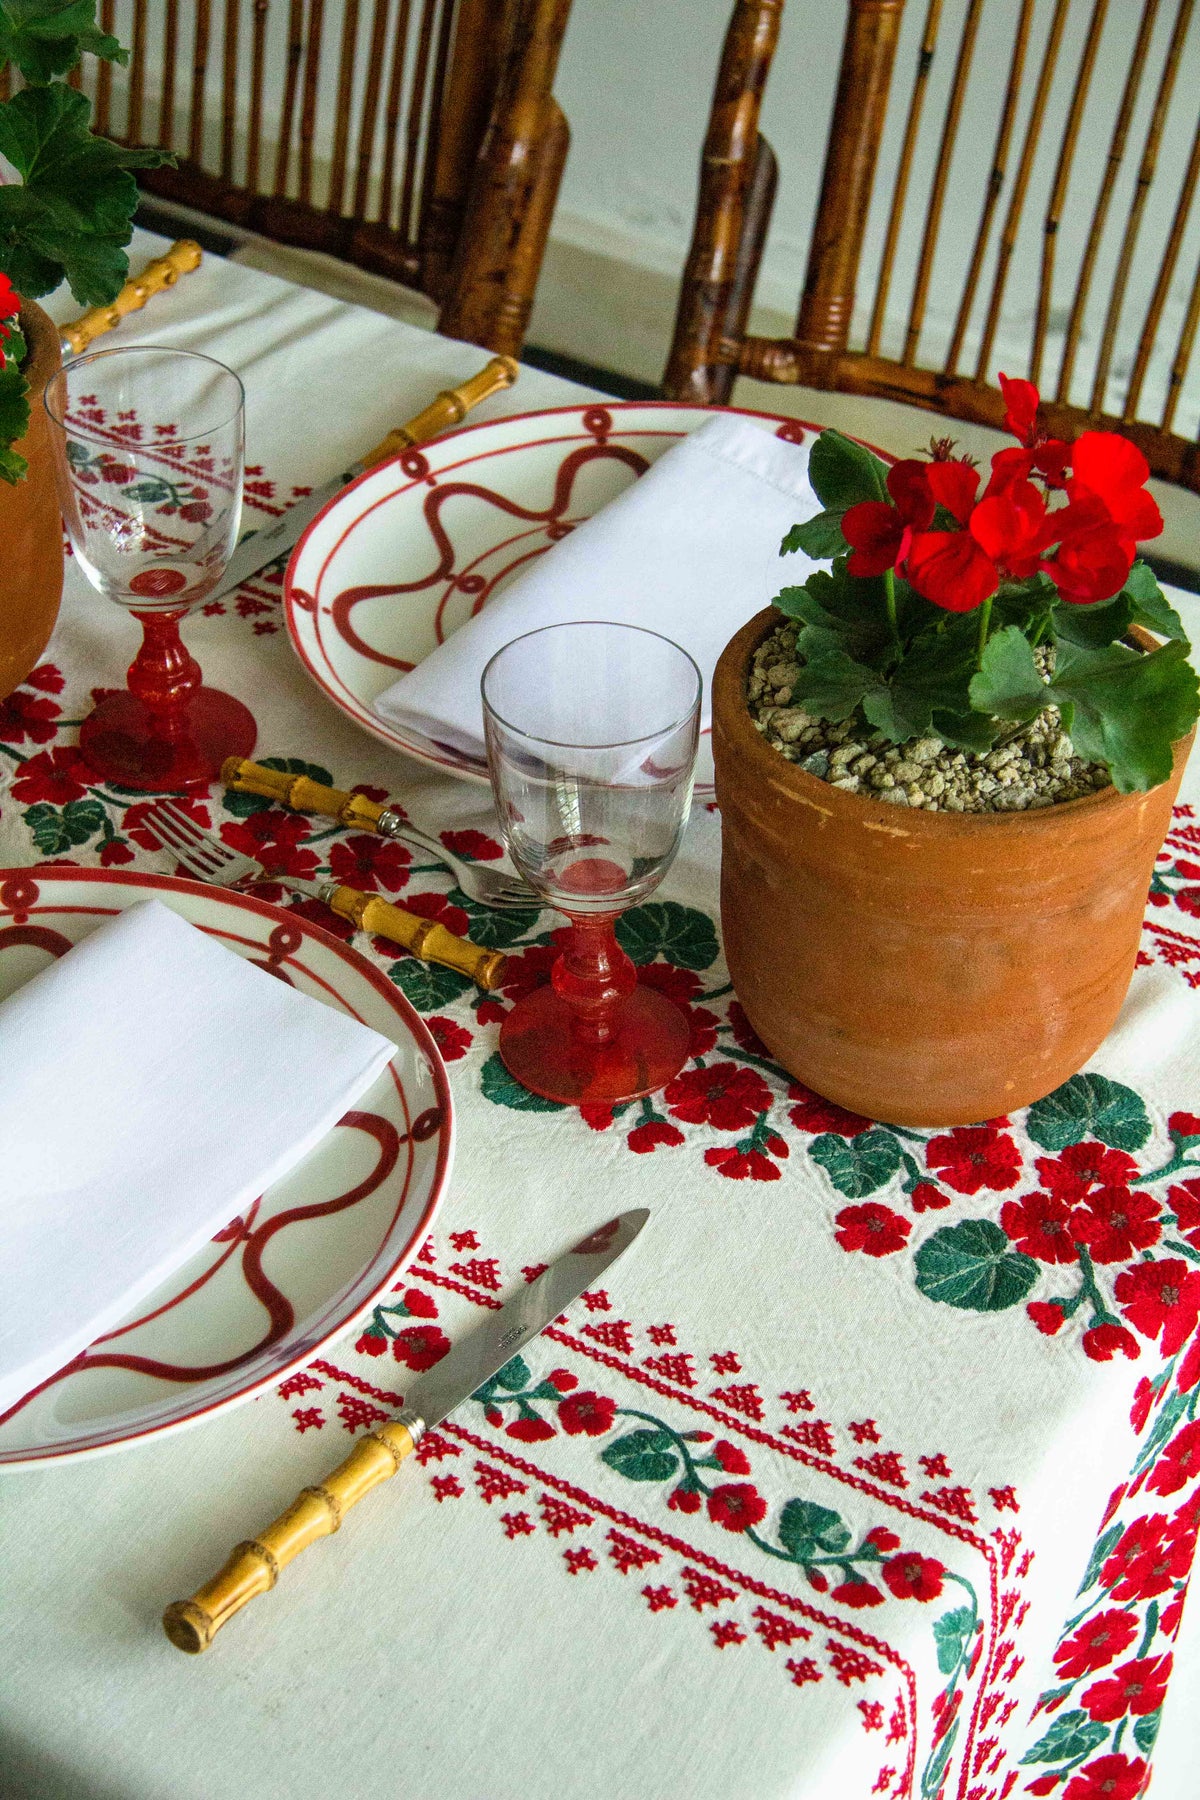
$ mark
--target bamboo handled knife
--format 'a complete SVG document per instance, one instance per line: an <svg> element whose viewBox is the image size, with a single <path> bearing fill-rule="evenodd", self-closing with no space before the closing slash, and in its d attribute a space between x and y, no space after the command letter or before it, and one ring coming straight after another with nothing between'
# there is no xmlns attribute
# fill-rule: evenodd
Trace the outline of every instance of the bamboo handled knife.
<svg viewBox="0 0 1200 1800"><path fill-rule="evenodd" d="M438 1425L516 1355L518 1349L540 1333L634 1241L649 1217L647 1209L633 1209L607 1221L574 1245L453 1348L407 1392L401 1414L365 1433L345 1460L318 1485L305 1488L289 1508L256 1537L236 1546L223 1568L188 1600L171 1603L162 1617L167 1636L177 1648L193 1654L206 1650L219 1630L253 1598L274 1586L282 1569L311 1544L339 1529L346 1512L379 1484L392 1477L426 1431Z"/></svg>
<svg viewBox="0 0 1200 1800"><path fill-rule="evenodd" d="M61 347L64 356L78 356L99 337L117 327L126 316L142 308L153 295L175 284L181 275L195 270L202 261L202 250L198 243L186 239L176 241L164 255L151 261L139 276L129 278L111 305L91 309L77 320L60 328Z"/></svg>
<svg viewBox="0 0 1200 1800"><path fill-rule="evenodd" d="M429 405L402 426L393 429L346 473L336 476L290 507L278 521L243 538L233 553L218 586L209 597L212 601L227 595L265 566L290 552L311 521L347 483L388 458L424 442L463 419L476 406L495 393L514 385L520 372L518 363L511 357L497 356L458 387L442 391Z"/></svg>

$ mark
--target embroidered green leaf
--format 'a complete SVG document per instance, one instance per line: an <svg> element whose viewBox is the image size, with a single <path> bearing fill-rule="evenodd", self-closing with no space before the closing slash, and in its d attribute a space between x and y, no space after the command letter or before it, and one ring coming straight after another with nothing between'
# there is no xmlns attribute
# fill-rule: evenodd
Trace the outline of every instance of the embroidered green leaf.
<svg viewBox="0 0 1200 1800"><path fill-rule="evenodd" d="M843 510L863 500L888 500L885 482L888 467L863 446L832 429L826 429L813 443L809 458L808 474L812 487L826 509Z"/></svg>
<svg viewBox="0 0 1200 1800"><path fill-rule="evenodd" d="M1022 1764L1080 1760L1108 1738L1110 1730L1106 1724L1090 1720L1086 1712L1079 1708L1057 1718L1048 1731L1021 1759Z"/></svg>
<svg viewBox="0 0 1200 1800"><path fill-rule="evenodd" d="M539 917L539 909L535 907L525 908L499 909L483 905L466 895L461 889L454 887L448 893L447 900L468 914L468 935L473 943L487 948L507 949L533 929Z"/></svg>
<svg viewBox="0 0 1200 1800"><path fill-rule="evenodd" d="M795 1498L785 1504L779 1520L778 1533L780 1539L797 1563L806 1563L820 1555L836 1555L850 1545L852 1533L837 1512L813 1502Z"/></svg>
<svg viewBox="0 0 1200 1800"><path fill-rule="evenodd" d="M1026 1128L1034 1141L1042 1147L1057 1152L1093 1136L1110 1147L1131 1151L1141 1148L1151 1135L1151 1125L1144 1103L1132 1089L1099 1074L1078 1074L1029 1109Z"/></svg>
<svg viewBox="0 0 1200 1800"><path fill-rule="evenodd" d="M961 1661L975 1624L975 1615L970 1607L961 1607L941 1616L934 1624L934 1632L939 1670L944 1674L950 1675Z"/></svg>
<svg viewBox="0 0 1200 1800"><path fill-rule="evenodd" d="M528 1387L531 1377L529 1366L520 1355L514 1357L500 1369L492 1379L496 1383L510 1392L519 1392Z"/></svg>
<svg viewBox="0 0 1200 1800"><path fill-rule="evenodd" d="M41 85L73 68L83 50L111 61L126 63L129 55L114 37L96 27L96 0L60 0L47 6L47 0L0 0L0 64L10 61L18 65L27 82Z"/></svg>
<svg viewBox="0 0 1200 1800"><path fill-rule="evenodd" d="M38 850L45 856L59 855L71 847L85 843L105 826L106 814L102 803L93 799L70 801L62 810L44 802L36 804L25 811L24 818Z"/></svg>
<svg viewBox="0 0 1200 1800"><path fill-rule="evenodd" d="M671 1434L665 1430L647 1428L633 1431L608 1446L601 1454L601 1459L618 1473L631 1480L660 1482L672 1478L678 1473L679 1463Z"/></svg>
<svg viewBox="0 0 1200 1800"><path fill-rule="evenodd" d="M923 1800L932 1800L941 1787L958 1732L960 1720L956 1718L945 1736L935 1748L923 1773L921 1791Z"/></svg>
<svg viewBox="0 0 1200 1800"><path fill-rule="evenodd" d="M505 1067L498 1052L494 1052L484 1064L481 1075L482 1090L485 1097L494 1103L516 1110L548 1113L566 1110L563 1104L535 1094L518 1083Z"/></svg>
<svg viewBox="0 0 1200 1800"><path fill-rule="evenodd" d="M1161 1723L1162 1711L1161 1707L1154 1712L1136 1719L1133 1730L1133 1736L1136 1745L1145 1755L1149 1755L1153 1750Z"/></svg>
<svg viewBox="0 0 1200 1800"><path fill-rule="evenodd" d="M435 965L422 963L413 957L396 962L388 970L389 976L415 1008L422 1013L431 1013L453 1003L474 986L470 978L454 970Z"/></svg>
<svg viewBox="0 0 1200 1800"><path fill-rule="evenodd" d="M1088 1565L1077 1592L1081 1595L1091 1587L1098 1577L1102 1567L1112 1553L1123 1532L1122 1524L1118 1523L1109 1527L1095 1543Z"/></svg>
<svg viewBox="0 0 1200 1800"><path fill-rule="evenodd" d="M333 786L333 775L324 767L296 758L267 757L259 759L262 767L297 776L304 776L324 786ZM227 789L223 797L225 809L237 817L244 818L278 804L266 796Z"/></svg>
<svg viewBox="0 0 1200 1800"><path fill-rule="evenodd" d="M719 946L712 920L700 910L669 901L651 903L630 909L617 921L616 934L621 946L638 966L648 964L660 955L671 964L697 971L708 968L718 957Z"/></svg>
<svg viewBox="0 0 1200 1800"><path fill-rule="evenodd" d="M862 1198L876 1191L894 1176L901 1164L901 1151L897 1140L886 1130L874 1129L849 1140L831 1132L818 1136L809 1147L811 1157L825 1170L838 1191L853 1199Z"/></svg>
<svg viewBox="0 0 1200 1800"><path fill-rule="evenodd" d="M985 1312L1009 1308L1021 1302L1039 1277L1039 1266L1033 1258L1013 1250L1002 1228L987 1219L969 1219L937 1231L919 1247L914 1260L918 1289L932 1299L961 1309Z"/></svg>

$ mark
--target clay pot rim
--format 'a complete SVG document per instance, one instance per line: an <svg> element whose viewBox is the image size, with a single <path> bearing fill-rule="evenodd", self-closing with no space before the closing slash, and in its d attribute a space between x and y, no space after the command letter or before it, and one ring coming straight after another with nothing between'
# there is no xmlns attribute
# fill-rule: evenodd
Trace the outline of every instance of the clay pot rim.
<svg viewBox="0 0 1200 1800"><path fill-rule="evenodd" d="M30 301L22 301L19 317L20 328L26 340L29 354L21 372L29 385L31 402L36 401L43 391L47 382L59 366L59 333L53 322L41 307Z"/></svg>
<svg viewBox="0 0 1200 1800"><path fill-rule="evenodd" d="M1052 833L1066 816L1101 812L1147 799L1154 790L1121 793L1112 785L1094 794L1027 811L978 813L932 812L924 808L900 808L837 788L791 763L769 744L752 722L746 695L749 667L754 651L783 616L769 606L749 620L730 641L717 664L713 680L713 723L727 734L738 754L757 766L765 780L792 791L798 800L826 812L859 810L869 828L903 829L906 834L961 835L991 830ZM1196 728L1173 745L1176 763L1188 756L1196 734ZM1129 629L1144 650L1157 647L1155 639L1135 625Z"/></svg>

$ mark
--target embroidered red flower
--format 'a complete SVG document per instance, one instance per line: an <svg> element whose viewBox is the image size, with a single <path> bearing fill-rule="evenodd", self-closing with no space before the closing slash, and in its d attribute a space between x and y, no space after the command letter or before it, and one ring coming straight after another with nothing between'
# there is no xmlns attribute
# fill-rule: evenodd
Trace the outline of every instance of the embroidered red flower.
<svg viewBox="0 0 1200 1800"><path fill-rule="evenodd" d="M1200 1248L1200 1179L1193 1178L1188 1181L1170 1188L1167 1195L1168 1202L1176 1217L1179 1234L1193 1247Z"/></svg>
<svg viewBox="0 0 1200 1800"><path fill-rule="evenodd" d="M325 903L313 898L295 897L288 902L288 912L294 916L303 919L345 942L350 942L355 935L355 927L351 922L334 913ZM276 903L289 899L286 890L280 888L277 894L272 891L275 884L255 883L254 891L258 896ZM386 949L393 957L396 953L396 946L389 944Z"/></svg>
<svg viewBox="0 0 1200 1800"><path fill-rule="evenodd" d="M412 860L411 852L403 845L391 840L365 833L352 835L332 846L329 852L330 875L341 883L369 891L384 889L395 891L403 887L409 878L408 866Z"/></svg>
<svg viewBox="0 0 1200 1800"><path fill-rule="evenodd" d="M467 860L480 861L496 860L503 856L503 847L484 832L473 829L446 830L439 834L441 842L454 854Z"/></svg>
<svg viewBox="0 0 1200 1800"><path fill-rule="evenodd" d="M912 1192L910 1199L914 1212L920 1213L929 1210L940 1210L952 1205L951 1197L945 1194L931 1182L917 1182Z"/></svg>
<svg viewBox="0 0 1200 1800"><path fill-rule="evenodd" d="M1064 1202L1045 1193L1035 1192L1018 1201L1007 1201L1000 1210L1000 1225L1017 1250L1044 1262L1058 1264L1077 1261L1077 1253L1070 1231L1071 1214Z"/></svg>
<svg viewBox="0 0 1200 1800"><path fill-rule="evenodd" d="M135 860L133 854L124 841L118 838L112 838L101 844L99 852L99 862L102 867L109 867L127 864Z"/></svg>
<svg viewBox="0 0 1200 1800"><path fill-rule="evenodd" d="M560 1392L566 1394L577 1388L579 1384L576 1376L566 1369L561 1368L550 1371L545 1379Z"/></svg>
<svg viewBox="0 0 1200 1800"><path fill-rule="evenodd" d="M447 1062L460 1059L466 1054L473 1041L472 1034L462 1026L444 1016L434 1015L425 1021L443 1058Z"/></svg>
<svg viewBox="0 0 1200 1800"><path fill-rule="evenodd" d="M1182 1393L1189 1392L1200 1380L1200 1335L1190 1345L1177 1369L1176 1379L1178 1390Z"/></svg>
<svg viewBox="0 0 1200 1800"><path fill-rule="evenodd" d="M1159 1627L1165 1636L1174 1638L1181 1622L1187 1591L1186 1586L1181 1592L1177 1592L1173 1599L1164 1607L1159 1620Z"/></svg>
<svg viewBox="0 0 1200 1800"><path fill-rule="evenodd" d="M320 866L316 852L301 844L311 825L306 817L275 808L268 808L251 815L245 820L224 823L220 828L220 836L225 843L255 858L270 872L305 879L312 877Z"/></svg>
<svg viewBox="0 0 1200 1800"><path fill-rule="evenodd" d="M1039 1331L1046 1335L1055 1335L1061 1328L1066 1319L1061 1307L1052 1302L1035 1301L1027 1304L1026 1312Z"/></svg>
<svg viewBox="0 0 1200 1800"><path fill-rule="evenodd" d="M666 1086L664 1098L673 1116L693 1124L708 1124L722 1130L740 1130L753 1125L771 1103L771 1091L758 1072L724 1061L680 1074Z"/></svg>
<svg viewBox="0 0 1200 1800"><path fill-rule="evenodd" d="M449 1338L439 1327L430 1325L403 1328L393 1340L392 1349L394 1358L416 1372L422 1372L432 1367L447 1354L451 1346Z"/></svg>
<svg viewBox="0 0 1200 1800"><path fill-rule="evenodd" d="M659 1147L677 1147L685 1142L685 1134L677 1127L665 1121L651 1120L634 1127L629 1133L627 1139L628 1147L637 1154L647 1154Z"/></svg>
<svg viewBox="0 0 1200 1800"><path fill-rule="evenodd" d="M865 1541L873 1545L881 1554L886 1555L900 1548L901 1540L898 1534L886 1527L877 1526L867 1532Z"/></svg>
<svg viewBox="0 0 1200 1800"><path fill-rule="evenodd" d="M697 1512L702 1505L702 1495L697 1489L680 1485L667 1496L667 1508L690 1514Z"/></svg>
<svg viewBox="0 0 1200 1800"><path fill-rule="evenodd" d="M1094 1187L1128 1187L1138 1174L1136 1162L1126 1152L1108 1147L1097 1142L1085 1142L1067 1147L1056 1157L1039 1157L1035 1165L1041 1185L1047 1192L1072 1203L1081 1202Z"/></svg>
<svg viewBox="0 0 1200 1800"><path fill-rule="evenodd" d="M13 781L10 791L13 799L22 807L42 802L62 806L84 797L89 783L97 778L75 746L61 746L30 757L21 766Z"/></svg>
<svg viewBox="0 0 1200 1800"><path fill-rule="evenodd" d="M1126 1714L1143 1715L1156 1711L1165 1699L1173 1658L1169 1652L1154 1658L1144 1658L1124 1663L1110 1675L1084 1691L1080 1702L1092 1718L1104 1722L1112 1722Z"/></svg>
<svg viewBox="0 0 1200 1800"><path fill-rule="evenodd" d="M1193 1422L1184 1426L1171 1440L1159 1455L1146 1484L1149 1490L1165 1496L1177 1492L1200 1472L1200 1422Z"/></svg>
<svg viewBox="0 0 1200 1800"><path fill-rule="evenodd" d="M849 1251L862 1251L870 1256L879 1257L900 1251L905 1247L911 1228L910 1221L877 1201L862 1204L842 1209L836 1216L836 1240L843 1249Z"/></svg>
<svg viewBox="0 0 1200 1800"><path fill-rule="evenodd" d="M432 1296L420 1289L410 1286L403 1295L403 1304L407 1313L411 1316L428 1318L437 1317L437 1305Z"/></svg>
<svg viewBox="0 0 1200 1800"><path fill-rule="evenodd" d="M0 740L7 744L17 744L25 742L48 743L58 730L59 704L47 696L30 693L23 689L18 689L0 703Z"/></svg>
<svg viewBox="0 0 1200 1800"><path fill-rule="evenodd" d="M1156 1340L1161 1332L1161 1345L1164 1355L1171 1356L1181 1349L1191 1335L1200 1316L1200 1271L1192 1271L1181 1258L1169 1258L1140 1263L1120 1273L1114 1285L1115 1296L1130 1324L1144 1336Z"/></svg>
<svg viewBox="0 0 1200 1800"><path fill-rule="evenodd" d="M930 1169L938 1170L943 1181L960 1193L974 1194L982 1188L997 1191L1008 1189L1017 1184L1021 1174L1021 1158L1013 1139L990 1125L960 1128L931 1139L926 1147L926 1162Z"/></svg>
<svg viewBox="0 0 1200 1800"><path fill-rule="evenodd" d="M815 1134L832 1133L851 1140L871 1128L872 1121L816 1094L802 1084L794 1082L789 1085L788 1097L798 1102L789 1112L790 1120L798 1130Z"/></svg>
<svg viewBox="0 0 1200 1800"><path fill-rule="evenodd" d="M1168 1128L1172 1134L1181 1138L1195 1137L1200 1138L1200 1117L1189 1112L1178 1111L1171 1114L1168 1120ZM1178 863L1178 869L1188 877L1200 876L1200 867Z"/></svg>
<svg viewBox="0 0 1200 1800"><path fill-rule="evenodd" d="M906 560L914 530L925 531L934 519L935 503L929 480L929 465L914 459L897 461L887 471L886 486L893 502L865 501L850 507L843 516L842 533L852 551L846 568L855 577L876 576Z"/></svg>
<svg viewBox="0 0 1200 1800"><path fill-rule="evenodd" d="M727 1016L735 1042L744 1050L750 1053L768 1057L770 1053L751 1025L740 1003L735 1000L730 1003Z"/></svg>
<svg viewBox="0 0 1200 1800"><path fill-rule="evenodd" d="M1160 1513L1135 1521L1128 1527L1102 1567L1100 1579L1116 1601L1148 1599L1164 1591L1188 1575L1195 1546L1194 1535Z"/></svg>
<svg viewBox="0 0 1200 1800"><path fill-rule="evenodd" d="M714 1522L731 1532L740 1533L756 1525L766 1516L767 1504L751 1483L732 1483L718 1486L711 1491L707 1500L708 1515Z"/></svg>
<svg viewBox="0 0 1200 1800"><path fill-rule="evenodd" d="M1130 1421L1136 1434L1140 1434L1144 1429L1157 1395L1157 1390L1153 1381L1147 1377L1143 1377L1138 1382L1130 1412Z"/></svg>
<svg viewBox="0 0 1200 1800"><path fill-rule="evenodd" d="M718 1440L713 1446L711 1453L725 1473L747 1475L751 1472L751 1464L748 1458L740 1448L725 1440Z"/></svg>
<svg viewBox="0 0 1200 1800"><path fill-rule="evenodd" d="M1069 1682L1111 1664L1137 1637L1139 1629L1138 1621L1132 1613L1111 1608L1087 1621L1055 1650L1054 1659L1058 1675Z"/></svg>
<svg viewBox="0 0 1200 1800"><path fill-rule="evenodd" d="M896 1598L928 1602L938 1597L943 1592L945 1567L936 1559L913 1553L902 1553L889 1559L882 1567L882 1579Z"/></svg>
<svg viewBox="0 0 1200 1800"><path fill-rule="evenodd" d="M667 962L657 960L639 967L638 979L641 984L651 987L685 1010L703 991L703 985L698 975L693 971L677 967Z"/></svg>
<svg viewBox="0 0 1200 1800"><path fill-rule="evenodd" d="M507 998L516 1001L545 984L559 952L554 945L535 945L508 955L504 967L501 991Z"/></svg>
<svg viewBox="0 0 1200 1800"><path fill-rule="evenodd" d="M383 1355L387 1347L388 1341L387 1336L367 1330L356 1340L355 1347L356 1351L373 1356Z"/></svg>
<svg viewBox="0 0 1200 1800"><path fill-rule="evenodd" d="M1082 1348L1089 1358L1096 1361L1109 1361L1119 1353L1132 1360L1140 1356L1140 1347L1135 1337L1125 1328L1113 1322L1103 1322L1085 1330L1082 1337Z"/></svg>
<svg viewBox="0 0 1200 1800"><path fill-rule="evenodd" d="M131 840L143 848L154 851L162 848L146 827L144 821L157 804L154 800L134 804L125 810L121 827ZM210 811L206 802L187 796L173 799L173 805L184 812L191 821L203 829L208 829L211 823Z"/></svg>
<svg viewBox="0 0 1200 1800"><path fill-rule="evenodd" d="M717 1146L704 1151L704 1161L710 1166L715 1167L721 1176L731 1179L779 1180L781 1173L777 1164L764 1152L757 1149L739 1150L731 1146Z"/></svg>
<svg viewBox="0 0 1200 1800"><path fill-rule="evenodd" d="M1143 1788L1147 1765L1143 1759L1130 1759L1122 1753L1103 1756L1085 1765L1071 1780L1064 1791L1063 1800L1136 1800Z"/></svg>
<svg viewBox="0 0 1200 1800"><path fill-rule="evenodd" d="M845 1580L832 1590L831 1598L847 1606L857 1609L873 1607L884 1603L885 1596L870 1582L861 1579Z"/></svg>
<svg viewBox="0 0 1200 1800"><path fill-rule="evenodd" d="M589 1390L572 1393L560 1402L558 1412L559 1423L568 1435L600 1436L610 1430L616 1415L616 1402L609 1398Z"/></svg>
<svg viewBox="0 0 1200 1800"><path fill-rule="evenodd" d="M451 903L445 894L432 892L416 894L405 893L404 910L417 913L422 917L437 920L455 935L466 936L469 928L468 915L463 909ZM395 955L395 945L387 945L384 952Z"/></svg>
<svg viewBox="0 0 1200 1800"><path fill-rule="evenodd" d="M506 1427L506 1435L524 1443L533 1443L546 1440L556 1435L553 1425L547 1420L539 1416L528 1416L515 1419Z"/></svg>

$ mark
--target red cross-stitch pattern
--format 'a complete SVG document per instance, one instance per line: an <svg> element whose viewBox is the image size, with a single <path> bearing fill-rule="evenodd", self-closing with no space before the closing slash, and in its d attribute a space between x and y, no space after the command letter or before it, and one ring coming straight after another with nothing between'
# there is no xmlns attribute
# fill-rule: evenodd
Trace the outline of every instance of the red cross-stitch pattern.
<svg viewBox="0 0 1200 1800"><path fill-rule="evenodd" d="M782 1391L779 1397L785 1404L789 1412L794 1414L803 1411L807 1412L815 1410L815 1405L808 1390Z"/></svg>
<svg viewBox="0 0 1200 1800"><path fill-rule="evenodd" d="M730 1351L711 1354L709 1360L717 1374L740 1373L742 1366L736 1354Z"/></svg>
<svg viewBox="0 0 1200 1800"><path fill-rule="evenodd" d="M564 1550L563 1558L571 1575L596 1569L598 1565L596 1559L589 1548L585 1545Z"/></svg>
<svg viewBox="0 0 1200 1800"><path fill-rule="evenodd" d="M661 1561L661 1553L643 1544L614 1528L607 1533L607 1539L610 1547L608 1553L610 1558L623 1575L633 1569L638 1570Z"/></svg>
<svg viewBox="0 0 1200 1800"><path fill-rule="evenodd" d="M582 1333L608 1348L619 1351L626 1356L632 1355L633 1345L630 1322L622 1320L583 1325Z"/></svg>
<svg viewBox="0 0 1200 1800"><path fill-rule="evenodd" d="M520 1511L506 1514L501 1516L501 1522L504 1528L506 1537L510 1540L520 1536L533 1534L537 1529L535 1524L526 1512Z"/></svg>
<svg viewBox="0 0 1200 1800"><path fill-rule="evenodd" d="M494 1499L507 1497L512 1494L526 1491L526 1484L502 1470L480 1460L475 1463L476 1484L485 1502L490 1505Z"/></svg>
<svg viewBox="0 0 1200 1800"><path fill-rule="evenodd" d="M491 1292L497 1292L501 1286L498 1258L473 1259L463 1263L450 1264L451 1272L458 1275L465 1281Z"/></svg>
<svg viewBox="0 0 1200 1800"><path fill-rule="evenodd" d="M311 1407L304 1409L296 1409L292 1415L296 1422L296 1429L302 1433L311 1428L323 1428L325 1420L319 1407Z"/></svg>
<svg viewBox="0 0 1200 1800"><path fill-rule="evenodd" d="M338 1395L336 1404L343 1428L352 1433L369 1425L384 1421L389 1417L387 1412L356 1394L343 1392Z"/></svg>
<svg viewBox="0 0 1200 1800"><path fill-rule="evenodd" d="M896 1772L892 1767L886 1766L881 1768L872 1789L872 1793L881 1793L886 1791Z"/></svg>
<svg viewBox="0 0 1200 1800"><path fill-rule="evenodd" d="M728 1646L741 1644L746 1641L746 1635L740 1628L735 1620L728 1619L711 1622L709 1628L716 1646L722 1649Z"/></svg>
<svg viewBox="0 0 1200 1800"><path fill-rule="evenodd" d="M902 1697L898 1697L892 1714L889 1720L887 1739L888 1744L901 1741L907 1736L907 1721L905 1715Z"/></svg>
<svg viewBox="0 0 1200 1800"><path fill-rule="evenodd" d="M424 1465L431 1461L441 1461L450 1456L459 1456L462 1448L436 1432L427 1432L420 1439L415 1454L419 1464Z"/></svg>
<svg viewBox="0 0 1200 1800"><path fill-rule="evenodd" d="M523 1266L521 1273L526 1283L530 1284L547 1269L548 1265L544 1263Z"/></svg>
<svg viewBox="0 0 1200 1800"><path fill-rule="evenodd" d="M606 1312L612 1309L608 1293L603 1289L591 1291L584 1291L579 1297L589 1312L598 1311Z"/></svg>
<svg viewBox="0 0 1200 1800"><path fill-rule="evenodd" d="M721 1401L732 1410L739 1412L756 1421L761 1421L764 1416L762 1398L756 1385L749 1383L712 1391L712 1397Z"/></svg>
<svg viewBox="0 0 1200 1800"><path fill-rule="evenodd" d="M676 1329L670 1324L660 1324L647 1327L647 1335L655 1345L673 1345L677 1343Z"/></svg>
<svg viewBox="0 0 1200 1800"><path fill-rule="evenodd" d="M296 1372L280 1383L276 1391L282 1400L301 1396L306 1392L322 1388L324 1384L308 1372L302 1370Z"/></svg>
<svg viewBox="0 0 1200 1800"><path fill-rule="evenodd" d="M977 1516L969 1489L962 1486L951 1487L947 1486L937 1490L923 1492L921 1498L931 1505L952 1516L960 1518L968 1523L976 1523Z"/></svg>
<svg viewBox="0 0 1200 1800"><path fill-rule="evenodd" d="M480 1247L479 1240L473 1229L450 1233L450 1243L454 1250L459 1253L470 1250L475 1250Z"/></svg>
<svg viewBox="0 0 1200 1800"><path fill-rule="evenodd" d="M789 1645L797 1639L810 1639L812 1634L809 1629L760 1605L754 1609L753 1616L756 1622L754 1629L768 1650L773 1652L778 1644Z"/></svg>
<svg viewBox="0 0 1200 1800"><path fill-rule="evenodd" d="M874 1419L868 1419L857 1423L851 1422L848 1427L857 1444L870 1443L878 1443L881 1438Z"/></svg>
<svg viewBox="0 0 1200 1800"><path fill-rule="evenodd" d="M646 1599L651 1613L656 1613L661 1610L675 1608L678 1604L678 1599L667 1585L647 1585L640 1591Z"/></svg>
<svg viewBox="0 0 1200 1800"><path fill-rule="evenodd" d="M1013 1485L999 1487L992 1487L987 1490L996 1510L1011 1510L1015 1513L1021 1511Z"/></svg>
<svg viewBox="0 0 1200 1800"><path fill-rule="evenodd" d="M804 1657L797 1659L788 1659L785 1666L793 1683L798 1686L819 1681L824 1678L822 1672L813 1658Z"/></svg>
<svg viewBox="0 0 1200 1800"><path fill-rule="evenodd" d="M836 1447L830 1424L824 1421L802 1421L782 1427L781 1435L788 1437L823 1456L830 1457L834 1455Z"/></svg>
<svg viewBox="0 0 1200 1800"><path fill-rule="evenodd" d="M858 1709L862 1716L863 1728L868 1731L882 1730L884 1721L884 1708L882 1702L868 1701L858 1701Z"/></svg>
<svg viewBox="0 0 1200 1800"><path fill-rule="evenodd" d="M932 1455L921 1455L918 1460L928 1479L949 1478L953 1472L944 1454L939 1452Z"/></svg>
<svg viewBox="0 0 1200 1800"><path fill-rule="evenodd" d="M663 1376L666 1380L688 1388L694 1387L696 1382L692 1367L693 1358L687 1353L665 1353L661 1356L645 1358L645 1366Z"/></svg>
<svg viewBox="0 0 1200 1800"><path fill-rule="evenodd" d="M457 1477L451 1474L440 1474L432 1477L430 1484L436 1499L440 1503L446 1499L461 1497L465 1491L464 1487Z"/></svg>
<svg viewBox="0 0 1200 1800"><path fill-rule="evenodd" d="M693 1609L699 1613L706 1606L716 1606L727 1600L736 1600L738 1596L734 1590L694 1567L683 1567L681 1578Z"/></svg>
<svg viewBox="0 0 1200 1800"><path fill-rule="evenodd" d="M550 1494L542 1493L538 1495L538 1504L545 1524L551 1536L556 1537L563 1533L571 1534L576 1528L591 1525L594 1519L591 1515Z"/></svg>
<svg viewBox="0 0 1200 1800"><path fill-rule="evenodd" d="M864 1681L870 1676L884 1673L882 1667L857 1649L830 1637L826 1642L825 1647L840 1683L848 1687L857 1681Z"/></svg>
<svg viewBox="0 0 1200 1800"><path fill-rule="evenodd" d="M1010 1572L1016 1552L1021 1543L1020 1533L1016 1529L1008 1530L998 1528L990 1534L999 1547L1002 1575L1007 1577Z"/></svg>
<svg viewBox="0 0 1200 1800"><path fill-rule="evenodd" d="M909 1483L902 1459L898 1453L891 1451L874 1453L871 1457L853 1459L856 1466L875 1479L902 1488L907 1487Z"/></svg>

